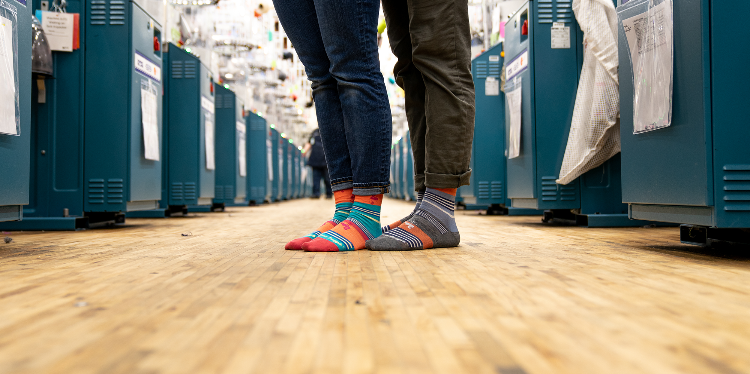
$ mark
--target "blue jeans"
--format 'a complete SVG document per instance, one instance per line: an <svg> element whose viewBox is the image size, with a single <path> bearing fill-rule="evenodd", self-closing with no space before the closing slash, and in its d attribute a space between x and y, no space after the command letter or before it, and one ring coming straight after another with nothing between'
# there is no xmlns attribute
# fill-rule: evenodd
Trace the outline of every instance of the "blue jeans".
<svg viewBox="0 0 750 374"><path fill-rule="evenodd" d="M376 0L273 0L276 10L283 27L304 66L308 77L311 81L321 135L333 191L354 188L354 195L372 195L388 193L390 185L390 151L392 135L391 111L379 62L377 42L377 27L380 2Z"/></svg>

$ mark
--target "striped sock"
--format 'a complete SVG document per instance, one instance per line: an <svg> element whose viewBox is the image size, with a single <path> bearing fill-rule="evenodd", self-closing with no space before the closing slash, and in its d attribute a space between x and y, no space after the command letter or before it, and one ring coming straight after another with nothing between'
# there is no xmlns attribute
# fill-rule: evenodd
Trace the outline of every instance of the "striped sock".
<svg viewBox="0 0 750 374"><path fill-rule="evenodd" d="M381 235L380 220L380 213L383 195L373 195L371 196L356 196L354 202L351 212L348 218L331 230L321 235L317 238L303 245L304 250L312 252L330 252L359 250L364 249L366 245L366 241L374 239Z"/></svg>
<svg viewBox="0 0 750 374"><path fill-rule="evenodd" d="M412 218L415 213L419 208L424 196L425 191L418 191L416 204L415 208L409 215L404 218L393 223L387 226L382 226L382 233L385 233L399 226L403 223L407 221Z"/></svg>
<svg viewBox="0 0 750 374"><path fill-rule="evenodd" d="M306 236L290 241L284 248L288 250L302 250L302 245L316 238L322 234L330 230L340 223L347 219L352 208L354 199L353 189L347 189L334 192L335 202L335 212L333 218L322 225L315 231Z"/></svg>
<svg viewBox="0 0 750 374"><path fill-rule="evenodd" d="M410 219L376 239L367 242L366 247L371 250L404 250L455 247L459 245L460 237L455 221L454 210L456 189L437 189L427 188L420 206Z"/></svg>

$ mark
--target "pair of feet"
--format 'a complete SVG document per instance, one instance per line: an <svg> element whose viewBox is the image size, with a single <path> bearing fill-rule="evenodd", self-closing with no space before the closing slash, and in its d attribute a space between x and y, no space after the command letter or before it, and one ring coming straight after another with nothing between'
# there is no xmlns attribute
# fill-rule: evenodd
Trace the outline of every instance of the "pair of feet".
<svg viewBox="0 0 750 374"><path fill-rule="evenodd" d="M405 218L385 227L380 228L380 209L382 202L382 195L368 196L354 196L351 189L335 192L336 211L333 218L322 225L314 232L304 237L293 240L286 245L286 250L302 250L316 252L325 252L348 251L365 249L376 250L409 250L454 247L460 243L460 237L455 222L454 213L456 189L428 189L424 192L419 192L417 204L413 212Z"/></svg>

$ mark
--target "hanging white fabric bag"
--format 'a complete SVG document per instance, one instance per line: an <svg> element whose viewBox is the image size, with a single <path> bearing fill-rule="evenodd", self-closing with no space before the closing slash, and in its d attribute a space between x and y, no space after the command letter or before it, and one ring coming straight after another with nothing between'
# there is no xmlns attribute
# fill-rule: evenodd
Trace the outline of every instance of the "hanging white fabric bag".
<svg viewBox="0 0 750 374"><path fill-rule="evenodd" d="M577 20L584 33L584 61L567 145L564 158L557 183L563 185L572 182L582 174L601 165L620 151L618 57L617 32L618 19L612 0L573 0L573 9Z"/></svg>

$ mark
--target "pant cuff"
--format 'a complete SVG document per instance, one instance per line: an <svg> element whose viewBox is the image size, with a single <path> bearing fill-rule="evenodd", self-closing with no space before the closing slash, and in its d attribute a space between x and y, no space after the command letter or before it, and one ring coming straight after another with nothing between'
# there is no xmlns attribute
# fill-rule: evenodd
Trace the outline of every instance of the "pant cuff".
<svg viewBox="0 0 750 374"><path fill-rule="evenodd" d="M386 182L387 183L355 183L353 187L354 188L353 195L358 196L369 196L376 195L385 194L390 192L390 183Z"/></svg>
<svg viewBox="0 0 750 374"><path fill-rule="evenodd" d="M466 172L458 175L425 173L425 186L432 188L458 188L462 186L470 184L470 178L472 170L470 169Z"/></svg>
<svg viewBox="0 0 750 374"><path fill-rule="evenodd" d="M353 178L351 177L345 177L343 178L332 179L331 182L331 188L332 192L348 189L352 189L354 185L353 182Z"/></svg>
<svg viewBox="0 0 750 374"><path fill-rule="evenodd" d="M415 184L415 191L420 192L418 191L423 191L426 189L425 180L425 175L423 174L417 174L414 176Z"/></svg>

